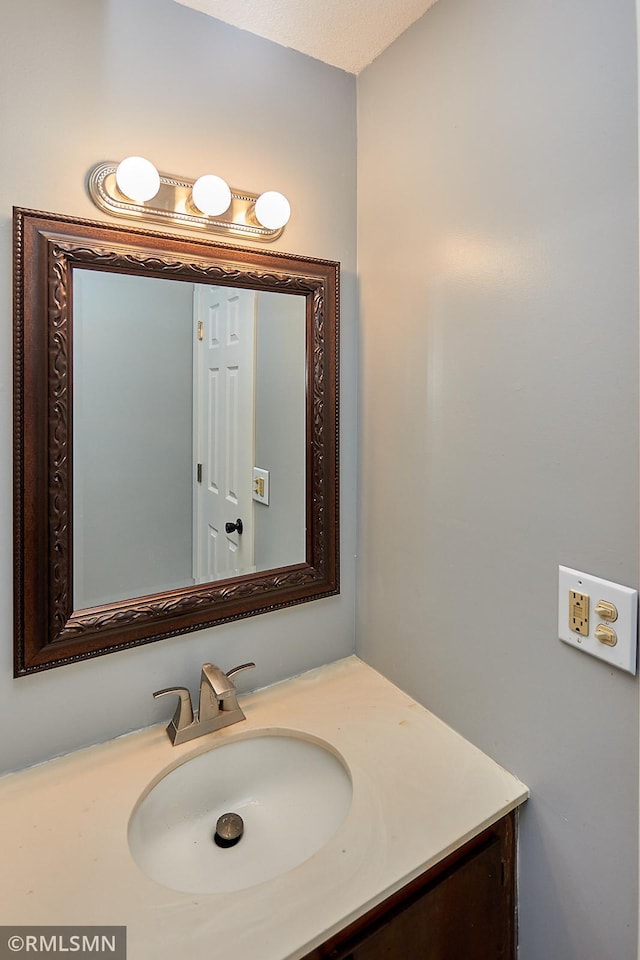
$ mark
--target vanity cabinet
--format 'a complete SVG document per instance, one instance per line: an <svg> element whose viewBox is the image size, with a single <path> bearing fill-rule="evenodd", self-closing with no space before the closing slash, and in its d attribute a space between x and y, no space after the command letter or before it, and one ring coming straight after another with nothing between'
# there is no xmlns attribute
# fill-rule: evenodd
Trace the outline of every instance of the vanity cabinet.
<svg viewBox="0 0 640 960"><path fill-rule="evenodd" d="M302 960L516 960L515 895L515 814L511 813L489 828L307 955Z"/></svg>

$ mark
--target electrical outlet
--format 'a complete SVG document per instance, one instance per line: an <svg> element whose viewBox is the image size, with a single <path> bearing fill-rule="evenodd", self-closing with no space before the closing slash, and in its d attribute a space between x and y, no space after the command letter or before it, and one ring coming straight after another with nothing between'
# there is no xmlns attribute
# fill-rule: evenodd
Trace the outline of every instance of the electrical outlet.
<svg viewBox="0 0 640 960"><path fill-rule="evenodd" d="M604 660L620 669L635 674L637 659L637 620L638 594L636 590L562 566L559 566L559 600L558 633L561 640L593 656ZM610 626L615 622L615 630Z"/></svg>
<svg viewBox="0 0 640 960"><path fill-rule="evenodd" d="M589 632L589 596L584 593L578 592L574 590L569 590L569 626L572 631L582 636L588 636Z"/></svg>

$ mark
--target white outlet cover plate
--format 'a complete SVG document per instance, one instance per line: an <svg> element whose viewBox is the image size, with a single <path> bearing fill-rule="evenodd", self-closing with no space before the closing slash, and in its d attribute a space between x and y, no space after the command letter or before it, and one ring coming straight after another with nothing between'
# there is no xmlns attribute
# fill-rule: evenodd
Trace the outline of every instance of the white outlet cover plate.
<svg viewBox="0 0 640 960"><path fill-rule="evenodd" d="M637 631L638 591L564 566L559 566L559 603L558 632L561 640L620 669L635 675L637 668ZM589 595L589 635L581 636L573 632L569 626L569 591L575 591ZM605 600L614 604L618 611L618 619L614 622L604 621L594 611L599 600ZM617 643L613 648L598 640L595 635L596 627L603 622L613 628L617 635Z"/></svg>

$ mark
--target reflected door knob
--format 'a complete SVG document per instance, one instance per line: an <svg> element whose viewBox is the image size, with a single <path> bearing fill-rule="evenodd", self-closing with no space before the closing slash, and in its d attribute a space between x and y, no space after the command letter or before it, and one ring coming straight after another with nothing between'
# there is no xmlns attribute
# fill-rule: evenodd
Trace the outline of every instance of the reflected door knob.
<svg viewBox="0 0 640 960"><path fill-rule="evenodd" d="M241 536L243 532L243 525L242 521L239 517L235 523L229 522L225 523L225 530L227 534L232 534L235 530Z"/></svg>

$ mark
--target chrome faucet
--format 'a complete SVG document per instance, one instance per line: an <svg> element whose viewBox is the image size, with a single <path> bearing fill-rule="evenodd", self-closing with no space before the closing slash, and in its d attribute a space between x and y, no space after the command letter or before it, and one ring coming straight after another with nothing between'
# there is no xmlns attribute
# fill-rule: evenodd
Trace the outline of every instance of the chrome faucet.
<svg viewBox="0 0 640 960"><path fill-rule="evenodd" d="M243 670L255 667L255 663L250 662L240 665L225 673L213 663L204 663L201 670L199 709L194 713L189 689L182 687L167 688L154 692L153 697L157 698L169 694L176 694L179 698L175 713L167 728L167 733L173 744L177 745L243 720L245 716L237 700L237 692L232 678Z"/></svg>

